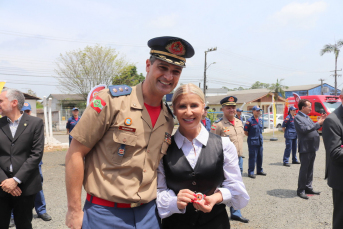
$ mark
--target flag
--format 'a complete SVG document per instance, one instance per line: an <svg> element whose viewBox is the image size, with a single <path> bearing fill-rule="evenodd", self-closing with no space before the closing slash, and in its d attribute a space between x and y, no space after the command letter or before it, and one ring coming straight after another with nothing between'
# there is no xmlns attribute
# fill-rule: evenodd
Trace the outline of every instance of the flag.
<svg viewBox="0 0 343 229"><path fill-rule="evenodd" d="M94 97L96 97L96 96L99 92L100 91L106 88L106 85L102 84L98 85L92 88L90 92L88 93L87 102L87 107L90 104Z"/></svg>
<svg viewBox="0 0 343 229"><path fill-rule="evenodd" d="M0 82L0 94L2 90L6 82Z"/></svg>

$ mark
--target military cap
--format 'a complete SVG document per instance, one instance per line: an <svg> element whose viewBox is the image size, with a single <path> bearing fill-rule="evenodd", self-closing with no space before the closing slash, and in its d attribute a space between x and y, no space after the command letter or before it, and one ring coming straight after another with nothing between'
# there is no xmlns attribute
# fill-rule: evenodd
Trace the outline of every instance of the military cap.
<svg viewBox="0 0 343 229"><path fill-rule="evenodd" d="M30 110L31 112L31 106L28 102L24 102L24 104L21 110L21 111Z"/></svg>
<svg viewBox="0 0 343 229"><path fill-rule="evenodd" d="M258 111L263 110L257 106L255 106L251 109L254 110Z"/></svg>
<svg viewBox="0 0 343 229"><path fill-rule="evenodd" d="M237 98L234 96L230 96L226 97L220 101L220 104L223 106L227 105L231 105L236 106Z"/></svg>
<svg viewBox="0 0 343 229"><path fill-rule="evenodd" d="M297 110L299 109L297 108L296 108L293 106L292 105L289 109L290 111Z"/></svg>
<svg viewBox="0 0 343 229"><path fill-rule="evenodd" d="M178 66L185 67L186 59L187 58L191 58L194 54L194 50L191 44L181 38L168 36L163 36L165 37L159 37L153 38L148 41L148 45L151 49L150 54L161 60Z"/></svg>
<svg viewBox="0 0 343 229"><path fill-rule="evenodd" d="M236 111L239 112L243 112L243 110L239 108L237 108Z"/></svg>

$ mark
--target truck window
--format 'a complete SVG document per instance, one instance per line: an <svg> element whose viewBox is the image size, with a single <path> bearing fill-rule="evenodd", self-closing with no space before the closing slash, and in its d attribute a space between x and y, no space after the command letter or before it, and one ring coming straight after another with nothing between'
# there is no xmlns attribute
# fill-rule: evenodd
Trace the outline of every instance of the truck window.
<svg viewBox="0 0 343 229"><path fill-rule="evenodd" d="M318 102L315 102L315 112L320 113L324 113L325 111L325 110L322 104Z"/></svg>
<svg viewBox="0 0 343 229"><path fill-rule="evenodd" d="M333 102L335 103L324 102L324 106L327 108L328 112L332 113L332 112L342 104L341 102Z"/></svg>

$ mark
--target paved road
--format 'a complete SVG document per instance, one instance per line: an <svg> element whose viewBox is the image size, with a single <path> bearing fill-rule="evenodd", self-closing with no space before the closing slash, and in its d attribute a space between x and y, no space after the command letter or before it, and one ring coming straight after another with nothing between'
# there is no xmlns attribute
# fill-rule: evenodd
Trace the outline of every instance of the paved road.
<svg viewBox="0 0 343 229"><path fill-rule="evenodd" d="M245 154L243 179L251 199L247 207L241 211L243 216L250 219L250 223L247 224L231 221L231 228L241 228L239 229L256 228L271 229L288 228L297 229L312 228L316 229L331 228L332 207L331 190L327 185L324 179L325 161L324 146L322 142L316 158L314 170L314 180L313 184L315 189L322 192L320 196L311 196L309 200L303 200L296 196L297 180L299 169L299 165L292 165L290 168L282 166L282 159L284 147L284 139L281 133L276 134L280 141L272 142L265 139L264 148L264 159L263 166L267 176L259 176L255 179L247 178L247 165L248 159L246 142L244 145L244 150ZM57 152L46 152L43 158L44 192L46 197L48 213L52 215L53 220L49 222L45 222L40 219L33 219L33 227L38 229L53 228L66 228L64 223L67 204L64 177L64 159L66 151L59 151ZM264 138L270 138L271 134L264 134ZM85 197L85 193L83 193L83 202Z"/></svg>

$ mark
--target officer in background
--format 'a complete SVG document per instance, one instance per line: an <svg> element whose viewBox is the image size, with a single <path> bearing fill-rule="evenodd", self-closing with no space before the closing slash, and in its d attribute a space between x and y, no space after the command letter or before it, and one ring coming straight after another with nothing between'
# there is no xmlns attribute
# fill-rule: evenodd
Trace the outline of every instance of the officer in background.
<svg viewBox="0 0 343 229"><path fill-rule="evenodd" d="M222 119L215 121L211 128L211 133L213 133L223 137L227 136L235 146L237 151L238 157L238 164L240 168L242 175L243 167L243 160L242 156L243 152L243 141L244 135L243 124L241 120L235 117L236 112L236 106L237 98L233 96L228 96L221 100L220 103L222 105L223 117ZM232 220L236 220L244 223L248 223L250 221L242 216L240 210L236 210L230 207L231 217Z"/></svg>
<svg viewBox="0 0 343 229"><path fill-rule="evenodd" d="M296 155L297 151L297 135L294 123L294 118L295 114L298 109L292 106L289 109L288 115L284 121L283 120L282 128L284 132L285 141L286 147L284 152L283 161L283 165L289 167L290 167L289 160L290 154L292 150L292 164L301 164L298 160Z"/></svg>
<svg viewBox="0 0 343 229"><path fill-rule="evenodd" d="M46 209L46 205L43 189L41 191L36 194L34 206L35 206L35 209L38 216L38 218L40 218L45 221L49 221L53 218L47 213ZM24 112L28 114L29 115L31 115L31 105L27 102L25 102L23 107L22 110ZM41 167L43 163L44 162L40 161L39 166L39 170L41 178L42 185L43 187L43 178L42 171Z"/></svg>
<svg viewBox="0 0 343 229"><path fill-rule="evenodd" d="M237 108L236 111L236 118L240 119L243 123L243 119L242 114L243 110L239 108Z"/></svg>
<svg viewBox="0 0 343 229"><path fill-rule="evenodd" d="M203 113L201 122L205 127L207 131L210 131L211 129L211 121L208 117L207 119L207 111L209 108L209 106L206 106L204 109L204 115Z"/></svg>
<svg viewBox="0 0 343 229"><path fill-rule="evenodd" d="M75 106L72 110L72 114L73 116L69 118L67 123L66 125L67 133L69 136L69 147L72 139L72 135L71 137L70 133L78 122L79 122L80 118L78 115L79 113L79 109L76 107Z"/></svg>
<svg viewBox="0 0 343 229"><path fill-rule="evenodd" d="M247 144L248 142L249 156L249 161L248 176L251 178L256 178L256 175L254 173L255 168L255 164L256 164L257 170L257 175L261 175L266 176L266 174L263 170L262 166L263 158L263 139L262 132L263 128L262 121L260 118L261 112L261 108L257 107L259 106L255 106L252 108L253 116L247 120L245 125L244 128L244 132L247 137L248 135Z"/></svg>
<svg viewBox="0 0 343 229"><path fill-rule="evenodd" d="M148 45L151 49L150 54L150 59L146 60L146 69L147 73L145 81L131 88L125 85L112 86L99 92L84 112L82 118L71 134L73 139L66 156L66 183L68 202L68 211L66 215L66 225L70 228L76 229L113 228L147 228L151 229L160 228L160 220L156 209L157 183L157 168L161 159L166 153L168 147L171 142L171 136L174 125L173 116L168 106L162 103L163 96L168 94L177 86L182 70L185 66L186 58L194 56L194 49L187 41L176 37L159 37L148 40ZM87 193L87 197L83 212L81 208L81 194L82 182Z"/></svg>

